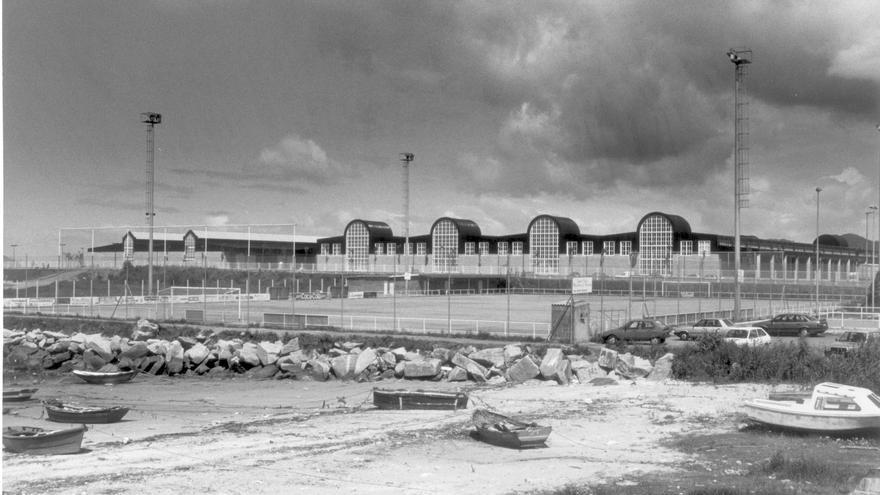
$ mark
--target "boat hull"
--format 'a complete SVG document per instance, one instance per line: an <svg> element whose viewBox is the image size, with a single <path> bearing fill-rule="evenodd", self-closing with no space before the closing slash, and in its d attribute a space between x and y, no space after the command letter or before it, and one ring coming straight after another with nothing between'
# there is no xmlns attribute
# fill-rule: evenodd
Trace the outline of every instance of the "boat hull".
<svg viewBox="0 0 880 495"><path fill-rule="evenodd" d="M12 452L34 454L74 454L80 452L84 433L87 429L84 425L71 429L51 431L33 427L8 427L3 430L3 445L6 450Z"/></svg>
<svg viewBox="0 0 880 495"><path fill-rule="evenodd" d="M456 410L466 408L468 403L468 395L462 392L418 391L373 389L373 402L376 407L387 410L422 409Z"/></svg>
<svg viewBox="0 0 880 495"><path fill-rule="evenodd" d="M133 379L138 372L137 370L114 372L94 372L78 370L73 370L73 374L77 376L88 383L95 384L115 384L127 382Z"/></svg>
<svg viewBox="0 0 880 495"><path fill-rule="evenodd" d="M3 392L3 402L17 402L26 401L31 399L33 394L37 392L38 389L21 389L17 390L11 390Z"/></svg>
<svg viewBox="0 0 880 495"><path fill-rule="evenodd" d="M761 423L782 428L804 431L820 432L843 433L880 429L880 414L873 413L867 414L854 411L850 412L830 413L826 411L817 411L806 409L800 404L794 401L778 401L757 399L745 404L746 413L749 419Z"/></svg>
<svg viewBox="0 0 880 495"><path fill-rule="evenodd" d="M124 407L96 408L79 408L61 407L49 405L45 405L45 410L49 421L64 423L97 424L102 424L118 422L126 415L129 409Z"/></svg>
<svg viewBox="0 0 880 495"><path fill-rule="evenodd" d="M551 427L521 421L483 409L479 409L472 414L475 430L471 433L474 438L498 446L517 449L525 449L546 447L546 441L552 431Z"/></svg>

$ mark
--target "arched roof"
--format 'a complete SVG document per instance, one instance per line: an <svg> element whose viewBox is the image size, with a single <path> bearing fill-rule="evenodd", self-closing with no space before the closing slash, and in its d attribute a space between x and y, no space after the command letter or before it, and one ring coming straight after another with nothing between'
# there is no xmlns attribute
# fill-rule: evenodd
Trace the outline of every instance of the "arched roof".
<svg viewBox="0 0 880 495"><path fill-rule="evenodd" d="M459 237L462 239L478 239L482 236L480 227L474 221L465 219L460 219L448 217L441 217L432 224L430 231L433 234L435 227L442 221L450 221L455 225L459 233Z"/></svg>
<svg viewBox="0 0 880 495"><path fill-rule="evenodd" d="M532 219L527 228L527 233L531 233L532 225L540 219L544 218L548 218L554 222L555 222L559 231L560 238L565 239L570 239L580 237L580 231L578 226L571 218L548 215L539 215Z"/></svg>
<svg viewBox="0 0 880 495"><path fill-rule="evenodd" d="M387 223L383 222L358 219L356 219L349 222L346 226L344 233L346 235L351 226L357 223L363 224L369 233L371 242L382 242L391 241L393 236L391 228Z"/></svg>
<svg viewBox="0 0 880 495"><path fill-rule="evenodd" d="M825 246L846 247L851 247L847 241L843 236L827 234L822 234L818 236L819 245ZM813 243L815 246L815 239Z"/></svg>
<svg viewBox="0 0 880 495"><path fill-rule="evenodd" d="M683 217L676 215L668 214L661 212L655 211L647 214L639 221L636 232L640 232L642 224L650 217L659 215L665 218L672 225L673 231L677 234L685 234L690 235L692 232L689 224Z"/></svg>

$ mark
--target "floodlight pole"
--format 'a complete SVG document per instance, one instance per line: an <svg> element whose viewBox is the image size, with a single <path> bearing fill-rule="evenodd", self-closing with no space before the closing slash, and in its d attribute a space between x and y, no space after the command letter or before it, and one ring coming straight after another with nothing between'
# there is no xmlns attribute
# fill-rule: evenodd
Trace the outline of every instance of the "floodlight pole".
<svg viewBox="0 0 880 495"><path fill-rule="evenodd" d="M150 113L141 113L141 122L147 124L147 149L146 172L146 216L149 234L148 247L148 295L153 296L153 231L155 211L154 210L154 127L161 122L161 114L149 112Z"/></svg>
<svg viewBox="0 0 880 495"><path fill-rule="evenodd" d="M751 63L751 50L745 49L741 50L731 49L726 54L735 67L735 120L734 173L734 232L735 239L734 280L734 322L740 319L741 298L740 275L741 263L740 259L741 247L741 221L740 208L748 206L748 102L745 91L745 78L747 65Z"/></svg>
<svg viewBox="0 0 880 495"><path fill-rule="evenodd" d="M414 154L408 152L400 153L403 169L403 191L404 195L403 202L405 222L404 233L405 231L404 253L406 262L405 271L405 294L408 294L408 276L412 271L412 250L409 246L410 215L409 210L409 165L414 159Z"/></svg>
<svg viewBox="0 0 880 495"><path fill-rule="evenodd" d="M815 258L816 264L814 274L815 272L815 282L816 314L818 318L819 312L819 281L821 274L821 269L819 263L819 207L820 205L819 198L822 187L815 187L817 197L816 202L816 235Z"/></svg>

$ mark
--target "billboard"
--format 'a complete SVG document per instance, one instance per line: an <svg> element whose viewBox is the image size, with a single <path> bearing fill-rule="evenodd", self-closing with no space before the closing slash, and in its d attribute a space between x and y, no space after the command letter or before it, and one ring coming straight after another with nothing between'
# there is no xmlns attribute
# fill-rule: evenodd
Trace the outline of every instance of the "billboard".
<svg viewBox="0 0 880 495"><path fill-rule="evenodd" d="M588 294L592 293L592 277L573 277L572 280L572 294Z"/></svg>

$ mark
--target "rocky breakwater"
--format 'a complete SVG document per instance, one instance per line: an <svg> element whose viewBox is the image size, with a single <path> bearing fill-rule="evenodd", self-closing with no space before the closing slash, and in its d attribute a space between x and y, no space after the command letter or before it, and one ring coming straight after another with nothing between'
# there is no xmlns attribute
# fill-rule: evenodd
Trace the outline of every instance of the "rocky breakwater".
<svg viewBox="0 0 880 495"><path fill-rule="evenodd" d="M563 348L549 347L538 353L531 345L515 344L479 349L471 345L449 348L417 349L374 347L356 342L335 342L330 349L304 349L299 339L254 341L243 338L223 339L209 330L192 337L180 336L169 340L156 337L159 328L155 325L141 320L129 336L55 332L35 330L4 330L4 349L5 371L55 370L64 372L76 369L111 371L134 369L153 375L200 375L217 376L242 374L255 378L285 378L324 381L331 379L365 381L396 379L463 382L517 383L535 379L550 380L563 384L613 378L668 377L670 368L662 363L655 365L628 355L619 356L609 349L603 349L599 358L569 353Z"/></svg>

